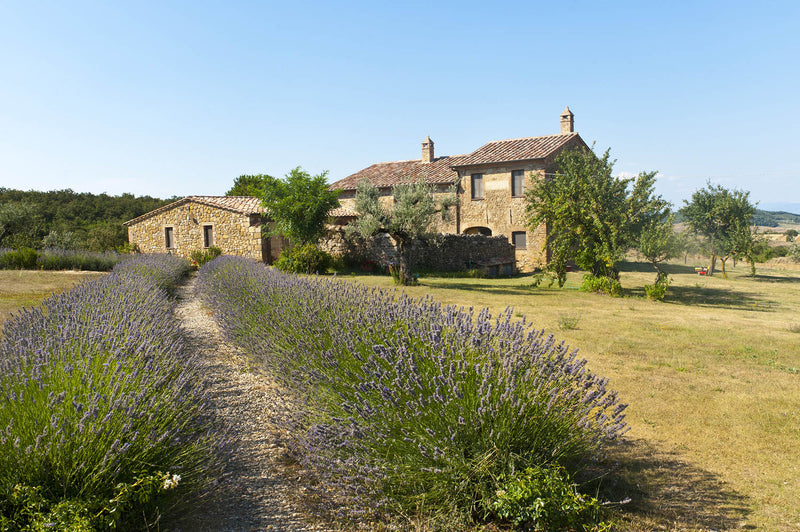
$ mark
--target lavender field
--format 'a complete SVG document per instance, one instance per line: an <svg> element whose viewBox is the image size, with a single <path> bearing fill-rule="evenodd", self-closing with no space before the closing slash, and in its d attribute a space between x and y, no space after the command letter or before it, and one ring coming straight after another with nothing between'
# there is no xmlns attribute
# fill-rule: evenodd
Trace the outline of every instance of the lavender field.
<svg viewBox="0 0 800 532"><path fill-rule="evenodd" d="M436 519L454 529L489 519L519 525L534 523L555 529L598 530L608 527L600 502L579 490L597 490L592 480L605 472L602 460L605 450L626 431L623 402L566 345L506 313L492 317L488 311L465 310L330 279L287 275L245 259L221 257L200 269L198 292L213 311L229 339L248 351L257 365L281 381L295 395L297 408L283 420L292 437L291 449L302 467L312 473L334 512L358 518L402 519L420 517Z"/></svg>
<svg viewBox="0 0 800 532"><path fill-rule="evenodd" d="M178 515L182 504L203 489L214 469L222 441L204 410L204 384L191 353L187 353L168 293L190 269L187 261L170 256L141 256L121 262L109 275L43 301L40 306L19 312L5 323L0 348L0 530L79 530L143 528Z"/></svg>

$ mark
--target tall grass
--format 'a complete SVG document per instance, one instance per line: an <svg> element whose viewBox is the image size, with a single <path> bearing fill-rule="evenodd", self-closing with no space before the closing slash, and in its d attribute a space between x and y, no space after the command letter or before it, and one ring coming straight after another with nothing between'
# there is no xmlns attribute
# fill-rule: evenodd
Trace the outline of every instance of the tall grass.
<svg viewBox="0 0 800 532"><path fill-rule="evenodd" d="M295 437L293 446L302 464L315 472L326 493L334 493L351 514L379 511L444 514L469 520L491 517L501 483L529 467L565 467L572 475L601 456L605 447L626 430L622 405L605 380L591 373L566 345L506 313L493 318L486 309L478 312L440 305L429 299L417 300L350 283L284 274L244 259L221 257L201 268L198 289L217 316L227 335L250 352L269 371L294 391L302 406L288 426Z"/></svg>
<svg viewBox="0 0 800 532"><path fill-rule="evenodd" d="M45 300L39 307L24 310L5 322L0 349L0 522L11 530L21 530L38 522L59 524L58 515L66 501L86 529L114 526L142 526L202 487L215 461L219 438L210 433L203 407L205 401L201 375L191 354L185 349L182 333L165 290L176 283L189 266L187 261L165 256L141 256L122 263L109 275Z"/></svg>

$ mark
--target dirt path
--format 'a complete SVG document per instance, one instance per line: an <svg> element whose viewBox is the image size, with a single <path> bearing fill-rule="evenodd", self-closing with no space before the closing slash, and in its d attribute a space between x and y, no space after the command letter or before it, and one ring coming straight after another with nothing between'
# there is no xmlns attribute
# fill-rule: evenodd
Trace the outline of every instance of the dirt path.
<svg viewBox="0 0 800 532"><path fill-rule="evenodd" d="M217 489L185 526L185 530L230 531L264 531L269 530L292 531L325 530L325 526L308 524L290 502L298 489L277 471L284 451L280 444L280 431L269 422L271 412L282 408L283 402L276 385L267 378L250 372L246 358L233 346L224 341L218 326L194 294L195 275L178 289L176 312L186 331L190 348L198 352L211 384L211 400L219 415L233 433L235 441L234 449Z"/></svg>

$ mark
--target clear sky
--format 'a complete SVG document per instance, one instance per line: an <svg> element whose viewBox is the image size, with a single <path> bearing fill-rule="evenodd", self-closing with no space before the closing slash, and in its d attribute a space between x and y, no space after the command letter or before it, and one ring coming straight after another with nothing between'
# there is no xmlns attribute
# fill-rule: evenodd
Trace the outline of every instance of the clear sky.
<svg viewBox="0 0 800 532"><path fill-rule="evenodd" d="M659 170L658 192L678 206L707 181L745 190L765 209L800 203L800 4L796 2L532 2L388 2L377 0L358 2L210 2L4 1L0 5L0 187L24 189L146 194L159 197L224 194L239 174L267 173L279 177L298 165L315 174L328 169L331 182L380 161L420 158L420 142L430 134L439 156L469 153L490 140L559 133L559 113L568 105L575 115L576 130L599 150L610 148L620 174Z"/></svg>

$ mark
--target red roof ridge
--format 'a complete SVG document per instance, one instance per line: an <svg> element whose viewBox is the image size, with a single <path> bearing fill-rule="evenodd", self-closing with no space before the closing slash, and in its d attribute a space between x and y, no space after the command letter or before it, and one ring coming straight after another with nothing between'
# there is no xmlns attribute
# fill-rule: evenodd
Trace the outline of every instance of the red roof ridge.
<svg viewBox="0 0 800 532"><path fill-rule="evenodd" d="M557 134L543 135L524 137L505 139L490 141L486 142L484 145L488 144L492 144L502 142L516 141L527 140L531 140L548 137L571 136L578 135L578 132L571 132L569 133L561 133Z"/></svg>

